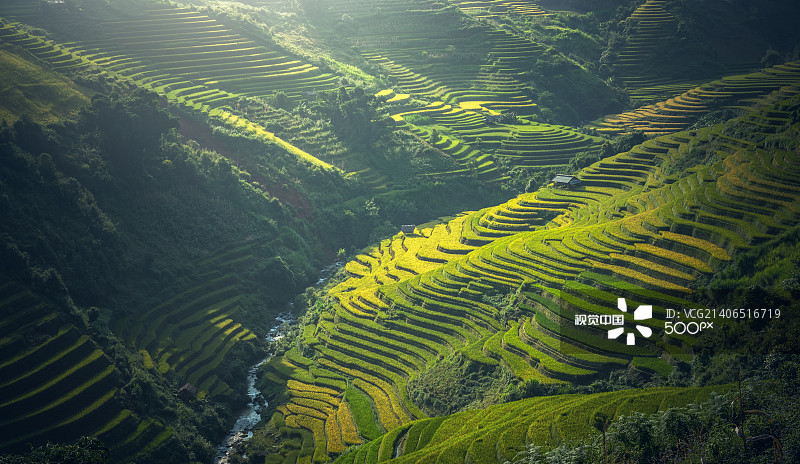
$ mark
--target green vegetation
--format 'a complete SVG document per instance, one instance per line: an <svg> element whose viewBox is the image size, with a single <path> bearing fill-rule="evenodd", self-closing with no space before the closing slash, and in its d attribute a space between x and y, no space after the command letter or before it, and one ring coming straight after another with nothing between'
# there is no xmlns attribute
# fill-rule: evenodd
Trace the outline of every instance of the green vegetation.
<svg viewBox="0 0 800 464"><path fill-rule="evenodd" d="M20 452L27 449L26 443L51 441L69 442L89 433L99 437L113 456L118 452L131 452L141 458L158 457L150 454L173 434L157 421L143 420L122 405L117 394L123 387L118 370L111 364L103 351L86 335L80 335L79 330L62 311L59 305L42 303L28 290L7 281L0 289L2 293L2 338L3 362L0 367L4 380L0 387L4 399L0 407L4 418L0 426L3 431L2 449ZM86 459L107 459L109 454L88 452L103 449L93 445L88 448L82 445ZM50 338L37 346L30 346L25 338L37 334L52 334ZM59 453L56 449L40 449L32 454Z"/></svg>
<svg viewBox="0 0 800 464"><path fill-rule="evenodd" d="M513 376L510 371L497 363L493 366L479 360L473 360L467 355L461 355L457 353L451 357L443 359L416 378L408 386L410 398L430 416L440 416L466 409L477 409L498 402L507 388L512 384ZM475 346L482 347L486 340Z"/></svg>
<svg viewBox="0 0 800 464"><path fill-rule="evenodd" d="M0 110L0 120L12 123L24 117L44 123L51 123L75 115L80 107L86 105L89 101L87 90L79 88L74 83L34 62L25 58L17 48L4 44L0 51L0 86L3 90L0 99L2 106Z"/></svg>
<svg viewBox="0 0 800 464"><path fill-rule="evenodd" d="M730 110L748 111L747 106L742 104L754 98L765 95L773 91L782 93L786 96L793 94L792 86L797 86L800 79L800 63L793 61L754 73L735 76L730 76L700 85L668 100L641 107L633 111L620 114L606 116L601 120L596 121L589 126L602 133L616 134L625 131L640 131L649 135L671 133L686 129L693 125L708 124L708 116L705 121L700 117L723 105Z"/></svg>
<svg viewBox="0 0 800 464"><path fill-rule="evenodd" d="M95 438L87 437L82 437L78 443L73 445L51 444L34 449L25 455L11 456L7 456L0 458L0 462L18 463L23 464L30 463L32 464L46 462L70 462L78 464L103 464L109 462L109 454L100 441Z"/></svg>
<svg viewBox="0 0 800 464"><path fill-rule="evenodd" d="M86 462L209 462L248 399L247 372L258 360L255 403L266 402L252 438L232 446L230 463L265 463L482 462L686 461L749 462L796 460L797 338L800 100L797 5L785 0L680 2L671 0L571 2L330 0L171 3L147 0L9 0L0 7L0 317L0 462L56 459L69 452ZM747 321L718 316L696 326L670 316L695 308L765 308ZM295 318L276 341L265 342L277 315L289 310Z"/></svg>
<svg viewBox="0 0 800 464"><path fill-rule="evenodd" d="M589 422L595 413L602 412L614 421L627 421L628 405L636 402L636 409L642 413L653 413L659 411L675 411L675 408L705 401L729 390L730 386L698 389L660 388L645 390L631 390L575 396L574 395L533 398L477 410L470 410L451 416L415 422L407 436L416 428L434 436L430 441L423 443L420 436L418 446L410 447L407 440L405 448L393 462L415 462L434 458L452 460L473 459L480 462L502 462L513 459L530 443L547 450L558 447L562 443L574 443L587 439L596 433ZM387 435L370 443L392 440L392 436ZM715 404L719 405L723 402L717 399Z"/></svg>
<svg viewBox="0 0 800 464"><path fill-rule="evenodd" d="M361 393L356 388L351 388L345 391L344 397L353 412L353 416L355 420L356 425L361 433L368 441L376 438L380 435L380 431L375 425L374 414L368 397Z"/></svg>
<svg viewBox="0 0 800 464"><path fill-rule="evenodd" d="M417 268L405 256L425 247L437 229L422 229L421 239L398 236L359 256L359 267L346 267L353 277L329 291L337 300L316 326L328 345L315 347L317 362L355 379L364 379L375 387L364 390L377 404L378 420L384 427L414 410L402 390L428 414L452 412L464 407L445 398L465 397L464 403L487 404L501 400L491 387L474 389L482 393L474 398L461 390L495 377L501 367L513 372L519 393L534 385L564 380L585 385L625 366L646 382L657 385L672 377L673 367L686 359L694 339L680 336L663 343L665 307L688 306L697 281L709 276L692 258L721 269L739 250L790 228L769 218L790 214L798 192L793 185L768 200L760 185L775 177L789 178L777 165L763 162L758 147L766 137L758 132L767 107L794 107L792 101L765 100L764 108L721 127L657 138L582 169L583 186L574 190L544 188L494 209L490 208L449 221L449 230L461 230L461 240L477 248L447 255L434 269ZM608 339L597 328L574 326L575 314L619 315L616 302L623 295L631 306L652 302L656 319L642 323L661 335L630 346ZM715 148L726 132L737 126L749 134L736 151L718 147L714 161L668 178L661 174L694 151ZM405 347L395 333L421 338L450 350L463 350L465 359L428 366L440 350ZM380 344L337 335L355 330ZM548 216L520 215L518 207L547 212ZM503 223L519 217L522 228ZM753 210L757 198L761 208L779 208ZM386 388L387 380L399 389ZM501 222L486 217L509 218ZM690 213L683 204L693 205Z"/></svg>

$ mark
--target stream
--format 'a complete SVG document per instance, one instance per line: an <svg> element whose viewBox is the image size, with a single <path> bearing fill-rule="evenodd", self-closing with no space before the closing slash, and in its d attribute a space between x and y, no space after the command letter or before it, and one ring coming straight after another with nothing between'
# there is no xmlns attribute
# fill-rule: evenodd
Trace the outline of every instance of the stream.
<svg viewBox="0 0 800 464"><path fill-rule="evenodd" d="M251 367L248 372L247 379L248 388L247 393L250 400L245 409L240 412L236 421L225 440L218 446L215 459L215 464L228 464L230 453L236 445L252 437L254 428L261 419L260 412L267 404L260 392L255 386L258 368L270 360L271 354ZM274 324L264 339L269 343L279 340L285 336L294 320L291 311L286 311L276 316Z"/></svg>
<svg viewBox="0 0 800 464"><path fill-rule="evenodd" d="M246 407L238 414L238 418L224 441L218 445L214 464L228 464L230 460L230 454L236 445L252 437L254 428L261 420L260 411L267 406L267 402L255 386L258 368L270 360L272 355L270 354L249 369L247 377L248 388L247 393L250 400ZM265 337L266 341L270 344L284 337L289 331L295 319L292 313L293 303L289 302L285 311L276 316L273 326ZM320 270L320 277L313 287L322 287L329 279L344 263L338 261Z"/></svg>

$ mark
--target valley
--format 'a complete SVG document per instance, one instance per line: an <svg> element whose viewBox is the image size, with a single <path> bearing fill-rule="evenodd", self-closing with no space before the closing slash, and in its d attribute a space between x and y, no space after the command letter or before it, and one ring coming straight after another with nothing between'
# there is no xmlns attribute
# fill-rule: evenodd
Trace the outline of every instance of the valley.
<svg viewBox="0 0 800 464"><path fill-rule="evenodd" d="M800 11L791 1L771 0L756 7L742 1L482 1L308 0L226 1L10 0L0 5L0 426L0 462L50 462L72 453L82 463L212 463L241 411L260 397L246 436L225 449L229 463L314 463L793 462L800 454L797 431L800 247L800 35L793 25ZM689 318L684 308L719 308L714 319Z"/></svg>

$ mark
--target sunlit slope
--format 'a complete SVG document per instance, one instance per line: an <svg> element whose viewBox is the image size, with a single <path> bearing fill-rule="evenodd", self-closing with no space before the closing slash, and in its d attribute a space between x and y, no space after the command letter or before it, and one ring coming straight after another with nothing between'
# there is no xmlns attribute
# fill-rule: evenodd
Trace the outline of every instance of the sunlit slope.
<svg viewBox="0 0 800 464"><path fill-rule="evenodd" d="M113 462L122 462L131 457L146 455L163 444L173 432L151 419L142 419L120 405L117 397L124 386L121 375L105 354L88 335L68 320L60 310L41 301L29 290L8 281L0 283L0 432L0 452L23 452L29 450L29 444L42 445L48 442L61 441L65 442L89 435L96 435L111 449Z"/></svg>
<svg viewBox="0 0 800 464"><path fill-rule="evenodd" d="M511 460L530 443L549 449L563 443L575 443L598 434L591 424L595 413L603 413L612 418L636 412L647 414L706 400L716 392L725 392L727 387L708 387L704 388L658 388L643 390L628 390L606 393L532 398L479 410L471 410L448 416L420 420L395 429L334 461L344 464L451 462L503 463Z"/></svg>
<svg viewBox="0 0 800 464"><path fill-rule="evenodd" d="M200 398L208 396L224 397L231 393L231 389L218 375L223 369L226 356L240 343L255 339L256 335L236 320L242 304L242 295L237 283L236 272L242 270L253 257L252 250L259 243L255 240L219 251L197 262L196 267L204 276L201 282L173 289L172 293L165 295L162 302L140 314L120 319L115 324L116 331L131 349L141 354L146 368L156 370L162 374L173 373L185 382L195 387Z"/></svg>
<svg viewBox="0 0 800 464"><path fill-rule="evenodd" d="M1 23L0 40L19 46L57 70L98 67L106 72L157 92L171 101L208 114L228 126L275 144L303 161L329 169L333 166L277 136L260 125L234 113L230 105L239 95L262 96L279 90L298 99L306 93L335 87L334 76L321 73L315 67L248 40L215 21L188 9L157 5L150 9L144 9L139 18L103 22L89 35L80 35L80 31L86 29L85 24L71 25L65 29L76 35L69 44L27 33L16 23Z"/></svg>
<svg viewBox="0 0 800 464"><path fill-rule="evenodd" d="M493 18L507 14L518 15L524 17L537 17L549 15L546 11L542 9L535 3L527 1L499 0L451 0L450 2L457 6L463 11L473 15L478 18Z"/></svg>
<svg viewBox="0 0 800 464"><path fill-rule="evenodd" d="M333 75L323 73L317 68L285 53L282 49L249 40L216 20L190 9L156 4L143 10L140 17L101 21L91 36L76 37L85 57L155 89L162 90L179 98L213 106L232 97L225 92L248 96L264 96L280 90L292 98L300 98L307 92L334 88L336 79Z"/></svg>
<svg viewBox="0 0 800 464"><path fill-rule="evenodd" d="M458 18L447 17L444 13L415 12L405 14L409 17L403 19L412 29L405 32L399 31L400 37L387 43L372 35L356 35L351 40L367 60L384 68L390 77L396 81L398 91L430 100L439 100L449 103L471 103L475 107L495 110L510 109L526 114L533 110L534 105L515 76L522 71L526 61L533 59L542 50L541 46L502 31L475 29L458 32Z"/></svg>
<svg viewBox="0 0 800 464"><path fill-rule="evenodd" d="M502 159L515 167L542 168L565 166L576 154L599 151L604 139L584 134L566 126L536 123L523 119L511 118L497 122L487 122L487 117L468 105L454 106L436 102L431 104L391 115L396 127L406 129L426 140L464 166L460 172L475 173L481 178L492 178L496 170L495 160ZM448 131L444 134L437 131Z"/></svg>
<svg viewBox="0 0 800 464"><path fill-rule="evenodd" d="M349 41L365 58L385 69L390 79L396 81L399 92L431 100L440 100L450 104L472 102L477 107L489 109L514 109L520 112L528 112L532 109L531 102L518 78L518 74L526 70L526 64L537 57L543 50L542 46L503 30L499 30L483 25L473 24L452 8L444 8L443 4L426 0L411 2L376 2L373 8L352 8L357 3L339 0L328 3L326 8L333 17L344 14L351 16L355 22L343 29Z"/></svg>
<svg viewBox="0 0 800 464"><path fill-rule="evenodd" d="M375 427L388 431L423 415L407 396L406 384L438 359L456 351L478 363L506 365L521 380L589 382L628 365L666 375L671 368L666 360L684 357L691 349L691 337L672 336L663 338L664 308L685 305L692 297L692 282L723 267L738 251L764 241L798 224L800 189L797 152L752 142L765 134L788 130L782 137L797 137L797 126L788 128L797 101L773 102L728 125L660 137L588 167L581 172L582 186L572 191L547 187L498 207L467 214L408 236L400 235L364 253L346 267L352 278L331 291L332 306L320 314L318 323L306 327L301 340L308 358L295 349L271 362L270 380L287 385L293 401L280 409L290 423L311 431L316 441L316 460L342 449L338 441L320 445L335 427L334 418L347 406L363 436L374 436ZM629 305L654 304L654 318L642 323L656 334L631 346L607 338L608 327L575 326L575 314L618 315L617 300L625 296ZM310 407L290 381L326 387L327 406ZM511 293L519 315L505 322L502 309L486 302L485 295ZM732 136L734 126L756 135L747 140ZM697 165L709 151L718 160ZM633 330L633 320L626 316L625 326ZM442 246L433 247L433 237L438 237ZM783 120L783 127L771 122L776 118Z"/></svg>
<svg viewBox="0 0 800 464"><path fill-rule="evenodd" d="M383 71L394 87L378 93L399 128L408 130L427 141L431 134L431 124L439 124L454 131L430 143L460 163L462 168L453 172L433 174L458 174L473 173L483 180L498 180L501 175L496 163L497 157L490 153L499 147L512 165L527 166L562 165L575 151L561 151L544 141L540 145L536 139L525 139L518 147L512 139L512 133L527 131L527 126L498 128L485 125L484 116L507 112L528 116L537 109L520 77L544 51L544 47L525 38L485 25L473 24L458 11L437 2L419 1L408 4L400 2L375 2L374 8L355 8L356 2L334 1L326 5L325 12L333 17L350 17L353 22L346 22L342 28L350 43L368 61ZM416 124L403 118L412 113L434 119L427 124ZM594 140L583 137L586 151L592 151ZM409 104L411 98L428 102L428 106ZM475 143L477 139L486 140L486 145ZM508 139L501 148L500 139Z"/></svg>
<svg viewBox="0 0 800 464"><path fill-rule="evenodd" d="M23 117L45 124L52 123L75 114L80 107L89 103L89 96L72 82L49 70L20 53L20 49L8 45L0 46L0 119L11 123Z"/></svg>
<svg viewBox="0 0 800 464"><path fill-rule="evenodd" d="M765 69L759 72L726 77L701 85L673 98L651 105L644 106L629 112L607 116L589 125L600 132L612 135L636 130L651 135L670 133L686 129L705 114L717 110L729 108L737 109L746 108L756 99L767 96L772 92L779 91L785 96L790 96L797 91L793 88L800 85L800 62L791 62Z"/></svg>

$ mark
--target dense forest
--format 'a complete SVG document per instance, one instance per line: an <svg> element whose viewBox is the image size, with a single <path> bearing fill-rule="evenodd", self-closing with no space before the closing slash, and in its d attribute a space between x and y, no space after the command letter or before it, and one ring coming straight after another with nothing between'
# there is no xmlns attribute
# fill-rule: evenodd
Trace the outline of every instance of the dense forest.
<svg viewBox="0 0 800 464"><path fill-rule="evenodd" d="M800 5L784 0L754 3L737 0L470 1L322 0L5 0L0 7L0 463L354 463L401 462L549 463L796 462L800 459L798 361L800 269Z"/></svg>

